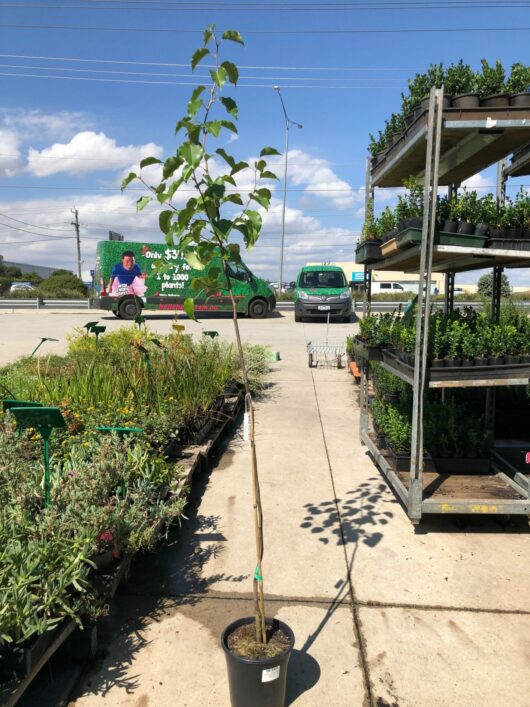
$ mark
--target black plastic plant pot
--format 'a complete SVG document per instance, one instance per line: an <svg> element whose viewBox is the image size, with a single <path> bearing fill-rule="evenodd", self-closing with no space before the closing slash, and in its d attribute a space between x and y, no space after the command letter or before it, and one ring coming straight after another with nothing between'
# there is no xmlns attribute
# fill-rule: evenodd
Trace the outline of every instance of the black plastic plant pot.
<svg viewBox="0 0 530 707"><path fill-rule="evenodd" d="M506 228L504 227L495 227L497 228L492 228L490 232L490 238L493 239L501 239L506 237Z"/></svg>
<svg viewBox="0 0 530 707"><path fill-rule="evenodd" d="M490 356L488 360L488 365L493 366L500 366L504 364L505 360L504 356L498 356L500 357L494 356Z"/></svg>
<svg viewBox="0 0 530 707"><path fill-rule="evenodd" d="M445 367L448 368L453 368L460 367L462 363L461 359L455 358L453 359L445 359Z"/></svg>
<svg viewBox="0 0 530 707"><path fill-rule="evenodd" d="M458 222L453 220L445 220L444 223L442 231L449 233L456 233L458 229Z"/></svg>
<svg viewBox="0 0 530 707"><path fill-rule="evenodd" d="M480 103L480 98L478 93L465 93L453 97L452 102L452 108L475 108L479 107Z"/></svg>
<svg viewBox="0 0 530 707"><path fill-rule="evenodd" d="M277 657L259 660L248 659L235 655L229 650L227 641L230 634L244 624L254 623L254 618L246 617L231 623L223 632L221 638L221 645L226 656L231 707L284 707L285 701L287 670L290 657L295 639L293 631L284 623L276 619L266 618L266 625L279 629L289 637L291 646L287 651Z"/></svg>
<svg viewBox="0 0 530 707"><path fill-rule="evenodd" d="M489 229L489 225L484 223L479 223L477 224L476 225L475 230L473 235L480 236L487 236Z"/></svg>
<svg viewBox="0 0 530 707"><path fill-rule="evenodd" d="M522 235L522 229L519 227L508 227L506 230L506 238L509 239L514 240L521 239Z"/></svg>
<svg viewBox="0 0 530 707"><path fill-rule="evenodd" d="M433 360L431 364L431 368L441 368L445 366L445 360L443 359L433 359Z"/></svg>
<svg viewBox="0 0 530 707"><path fill-rule="evenodd" d="M517 93L510 96L510 106L517 107L522 107L526 108L530 107L530 92L527 91L522 93Z"/></svg>
<svg viewBox="0 0 530 707"><path fill-rule="evenodd" d="M462 367L465 368L473 367L475 365L474 363L474 359L472 358L463 358L462 361Z"/></svg>
<svg viewBox="0 0 530 707"><path fill-rule="evenodd" d="M506 355L505 357L505 361L506 365L508 365L519 364L521 361L521 357L518 355Z"/></svg>
<svg viewBox="0 0 530 707"><path fill-rule="evenodd" d="M487 366L489 361L488 357L478 356L480 357L474 357L474 365L480 367Z"/></svg>
<svg viewBox="0 0 530 707"><path fill-rule="evenodd" d="M530 354L522 354L520 357L520 363L523 364L530 364Z"/></svg>
<svg viewBox="0 0 530 707"><path fill-rule="evenodd" d="M496 94L482 98L480 103L482 107L508 107L510 103L510 95L505 93Z"/></svg>
<svg viewBox="0 0 530 707"><path fill-rule="evenodd" d="M458 226L457 233L467 235L473 235L475 232L476 226L477 225L466 221L461 221Z"/></svg>

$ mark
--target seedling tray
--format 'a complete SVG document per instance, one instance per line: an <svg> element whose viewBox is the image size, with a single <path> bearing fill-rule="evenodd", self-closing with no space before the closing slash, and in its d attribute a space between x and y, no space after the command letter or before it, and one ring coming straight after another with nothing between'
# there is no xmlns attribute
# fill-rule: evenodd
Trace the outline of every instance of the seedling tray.
<svg viewBox="0 0 530 707"><path fill-rule="evenodd" d="M493 249L517 250L520 251L530 251L530 240L526 239L490 239L488 246Z"/></svg>
<svg viewBox="0 0 530 707"><path fill-rule="evenodd" d="M396 238L392 238L381 245L381 253L385 258L394 255L399 251L399 247Z"/></svg>
<svg viewBox="0 0 530 707"><path fill-rule="evenodd" d="M481 248L485 247L487 236L479 236L445 232L441 231L435 234L435 244L440 245L470 247L477 247ZM422 230L418 228L408 228L396 236L396 241L400 251L421 243L422 237Z"/></svg>
<svg viewBox="0 0 530 707"><path fill-rule="evenodd" d="M386 444L385 456L387 456L392 467L396 471L410 471L411 463L411 459L410 452L405 452L397 453L387 439ZM436 469L434 461L427 451L424 454L424 471L432 472L437 470Z"/></svg>
<svg viewBox="0 0 530 707"><path fill-rule="evenodd" d="M518 364L504 364L500 365L445 367L427 369L427 378L431 387L436 387L437 383L451 382L482 381L491 381L507 379L514 380L519 378L522 382L530 380L530 363L520 363ZM386 349L382 349L382 362L397 375L412 384L414 373L414 367L402 361L397 354Z"/></svg>
<svg viewBox="0 0 530 707"><path fill-rule="evenodd" d="M379 242L371 241L365 241L356 248L355 257L355 262L358 264L369 264L377 262L383 259Z"/></svg>
<svg viewBox="0 0 530 707"><path fill-rule="evenodd" d="M356 337L354 346L355 356L356 359L372 361L382 361L382 350L380 347L367 345L365 342Z"/></svg>

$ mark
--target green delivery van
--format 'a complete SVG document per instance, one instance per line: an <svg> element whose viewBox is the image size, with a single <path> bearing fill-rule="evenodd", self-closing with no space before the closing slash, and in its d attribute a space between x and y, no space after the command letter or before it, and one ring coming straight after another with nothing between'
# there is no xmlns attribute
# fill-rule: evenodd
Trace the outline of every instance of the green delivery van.
<svg viewBox="0 0 530 707"><path fill-rule="evenodd" d="M124 319L134 319L143 309L161 312L182 310L185 299L194 296L196 312L232 312L232 307L228 289L221 289L208 297L198 295L189 288L195 276L204 276L207 270L194 270L176 249L161 243L123 242L109 240L98 242L94 275L95 307L111 311L117 316ZM275 309L276 303L275 295L265 281L257 277L242 263L229 263L230 277L238 312L254 318L263 318ZM221 267L220 259L214 258L208 267ZM164 263L165 267L160 268L157 263Z"/></svg>
<svg viewBox="0 0 530 707"><path fill-rule="evenodd" d="M328 314L333 318L337 318L343 321L350 321L352 313L352 297L348 282L342 269L337 266L321 264L303 267L299 273L296 280L294 300L295 308L295 321L299 322L306 318L318 317L327 318Z"/></svg>

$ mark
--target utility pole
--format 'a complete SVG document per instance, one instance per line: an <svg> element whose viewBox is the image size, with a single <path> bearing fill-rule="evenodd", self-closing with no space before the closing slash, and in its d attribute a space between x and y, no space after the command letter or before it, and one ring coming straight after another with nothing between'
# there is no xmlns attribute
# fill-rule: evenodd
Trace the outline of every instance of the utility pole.
<svg viewBox="0 0 530 707"><path fill-rule="evenodd" d="M285 120L285 141L284 164L283 204L282 211L282 227L280 251L279 277L278 286L278 294L282 293L283 269L284 250L285 234L285 216L286 208L287 186L288 153L289 145L289 129L291 125L296 126L300 129L304 126L292 120L288 117L284 102L280 92L280 86L275 86L273 87L280 99Z"/></svg>
<svg viewBox="0 0 530 707"><path fill-rule="evenodd" d="M81 258L80 232L78 216L78 210L74 207L71 211L74 215L75 221L70 223L75 227L76 234L77 256L77 274L80 280L82 279L81 264L82 263Z"/></svg>

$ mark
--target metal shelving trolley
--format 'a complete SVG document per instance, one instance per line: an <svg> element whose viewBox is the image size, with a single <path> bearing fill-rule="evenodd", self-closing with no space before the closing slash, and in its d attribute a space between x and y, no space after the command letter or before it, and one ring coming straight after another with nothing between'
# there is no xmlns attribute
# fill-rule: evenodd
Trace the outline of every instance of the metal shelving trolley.
<svg viewBox="0 0 530 707"><path fill-rule="evenodd" d="M444 90L433 88L430 93L429 106L387 154L385 159L367 169L366 195L373 197L375 187L401 187L404 178L414 175L424 181L424 207L421 242L392 256L365 266L365 290L364 313L370 312L372 270L400 270L419 274L414 365L407 366L389 351L383 351L381 365L413 387L411 458L409 471L396 471L384 451L378 448L371 424L369 392L370 363L364 358L361 363L361 438L396 493L402 501L413 524L418 524L424 514L473 514L530 515L529 487L527 474L514 466L503 448L493 448L489 474L458 473L440 473L424 470L423 429L423 402L426 389L482 388L486 390L486 422L493 429L497 386L529 385L530 365L520 364L487 373L482 366L463 375L450 368L431 370L428 364L428 337L432 272L446 273L445 311L453 310L455 273L487 268L493 268L492 317L499 318L501 296L501 275L504 268L529 268L530 251L439 245L435 244L436 222L436 196L440 185L454 190L464 180L495 163L499 164L498 197L502 198L506 177L529 173L530 154L522 148L530 142L530 109L513 107L460 109L443 107ZM506 156L515 153L511 168L507 167Z"/></svg>

